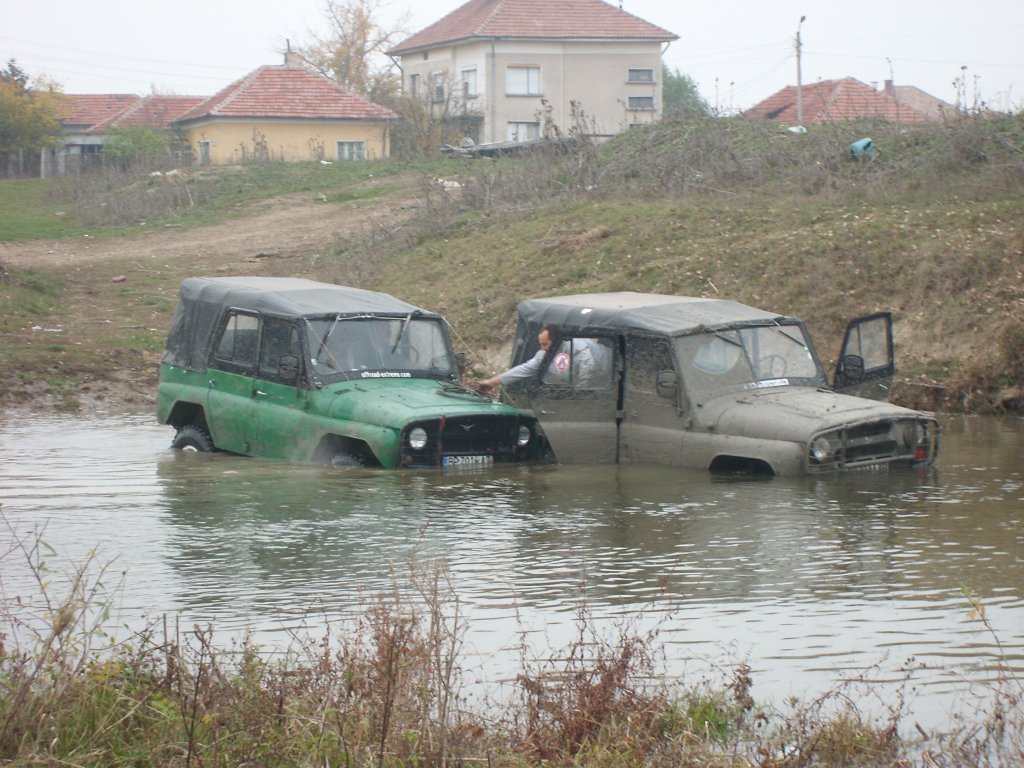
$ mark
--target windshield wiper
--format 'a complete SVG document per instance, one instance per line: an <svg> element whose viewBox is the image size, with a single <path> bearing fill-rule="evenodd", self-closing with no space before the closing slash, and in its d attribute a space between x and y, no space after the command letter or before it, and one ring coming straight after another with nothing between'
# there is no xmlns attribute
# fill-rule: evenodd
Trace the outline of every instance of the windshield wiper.
<svg viewBox="0 0 1024 768"><path fill-rule="evenodd" d="M418 309L406 315L395 342L391 350L392 355L395 353L412 318L421 314L421 310Z"/></svg>
<svg viewBox="0 0 1024 768"><path fill-rule="evenodd" d="M782 326L775 326L775 330L786 338L790 340L801 347L806 350L807 349L807 345L803 340L792 335L788 333L784 330Z"/></svg>

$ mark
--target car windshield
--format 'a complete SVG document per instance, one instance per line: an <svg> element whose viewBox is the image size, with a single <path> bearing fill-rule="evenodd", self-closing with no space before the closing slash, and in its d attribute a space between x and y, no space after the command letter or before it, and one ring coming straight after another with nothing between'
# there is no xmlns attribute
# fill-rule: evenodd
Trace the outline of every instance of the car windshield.
<svg viewBox="0 0 1024 768"><path fill-rule="evenodd" d="M680 337L675 340L685 386L691 398L698 403L725 392L791 385L825 386L824 377L816 362L801 325L772 325L723 330Z"/></svg>
<svg viewBox="0 0 1024 768"><path fill-rule="evenodd" d="M435 319L418 318L411 314L404 317L376 317L372 316L309 318L306 323L312 369L320 379L327 382L347 379L388 378L452 378L455 374L454 361L440 322Z"/></svg>

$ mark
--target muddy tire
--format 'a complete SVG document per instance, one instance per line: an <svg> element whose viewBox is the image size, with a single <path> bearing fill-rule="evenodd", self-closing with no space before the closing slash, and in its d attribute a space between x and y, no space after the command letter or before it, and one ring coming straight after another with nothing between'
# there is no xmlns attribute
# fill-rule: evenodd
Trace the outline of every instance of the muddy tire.
<svg viewBox="0 0 1024 768"><path fill-rule="evenodd" d="M178 430L172 442L171 447L176 450L187 452L212 452L216 450L211 437L205 429L196 425L185 425Z"/></svg>

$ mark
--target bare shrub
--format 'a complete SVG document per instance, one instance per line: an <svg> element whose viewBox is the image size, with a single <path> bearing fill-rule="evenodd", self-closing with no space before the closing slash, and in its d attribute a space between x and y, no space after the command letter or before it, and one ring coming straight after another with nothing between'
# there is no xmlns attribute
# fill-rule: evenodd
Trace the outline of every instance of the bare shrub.
<svg viewBox="0 0 1024 768"><path fill-rule="evenodd" d="M144 164L137 164L123 170L109 164L74 176L65 177L58 182L59 196L72 201L81 220L90 225L99 226L133 224L176 216L178 211L192 209L201 199L199 192L192 187L191 170L155 167Z"/></svg>

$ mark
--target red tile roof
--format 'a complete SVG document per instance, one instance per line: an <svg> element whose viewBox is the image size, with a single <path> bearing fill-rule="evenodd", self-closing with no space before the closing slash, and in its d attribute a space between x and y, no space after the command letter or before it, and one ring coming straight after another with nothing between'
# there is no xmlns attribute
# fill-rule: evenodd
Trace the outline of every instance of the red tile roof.
<svg viewBox="0 0 1024 768"><path fill-rule="evenodd" d="M840 80L828 80L807 84L802 87L803 121L807 125L819 123L868 118L914 123L928 122L929 118L906 104L898 104L895 100L854 78L845 78ZM744 112L743 117L771 119L794 124L798 123L797 112L797 86L787 86Z"/></svg>
<svg viewBox="0 0 1024 768"><path fill-rule="evenodd" d="M445 43L472 39L511 38L525 40L624 40L670 41L678 39L677 35L619 9L601 0L471 0L443 18L407 39L388 52L393 55L403 54Z"/></svg>
<svg viewBox="0 0 1024 768"><path fill-rule="evenodd" d="M348 120L389 120L398 117L393 112L372 102L365 97L348 91L331 79L304 68L279 65L261 67L201 102L179 118L179 123L211 118L294 118Z"/></svg>
<svg viewBox="0 0 1024 768"><path fill-rule="evenodd" d="M62 123L67 127L75 126L88 127L117 115L140 100L140 97L134 94L66 94L62 102L60 113Z"/></svg>
<svg viewBox="0 0 1024 768"><path fill-rule="evenodd" d="M89 129L89 133L103 133L113 126L145 126L160 130L168 130L172 123L207 97L197 96L151 95L141 98L136 98L135 102L120 112L96 123Z"/></svg>

